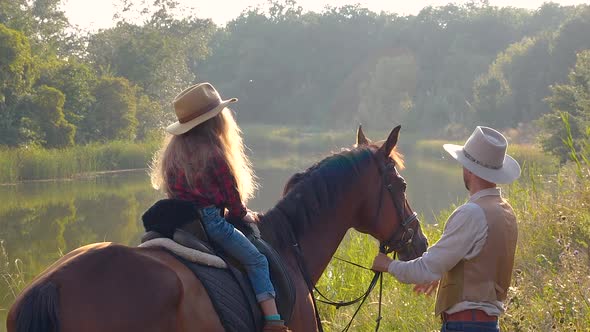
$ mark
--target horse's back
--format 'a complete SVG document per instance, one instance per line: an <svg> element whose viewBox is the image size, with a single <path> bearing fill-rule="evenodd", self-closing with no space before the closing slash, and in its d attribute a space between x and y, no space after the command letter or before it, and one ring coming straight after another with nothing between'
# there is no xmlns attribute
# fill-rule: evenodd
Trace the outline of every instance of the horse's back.
<svg viewBox="0 0 590 332"><path fill-rule="evenodd" d="M9 332L22 332L15 329L17 314L29 293L40 285L51 283L57 287L59 299L59 319L61 332L80 331L188 331L188 327L195 324L190 320L199 315L191 310L197 310L198 306L206 306L208 298L197 302L191 296L202 296L204 291L198 282L185 267L163 250L155 249L133 248L110 243L98 243L76 249L63 257L41 274L17 299L11 310L7 324ZM211 330L215 331L215 321Z"/></svg>

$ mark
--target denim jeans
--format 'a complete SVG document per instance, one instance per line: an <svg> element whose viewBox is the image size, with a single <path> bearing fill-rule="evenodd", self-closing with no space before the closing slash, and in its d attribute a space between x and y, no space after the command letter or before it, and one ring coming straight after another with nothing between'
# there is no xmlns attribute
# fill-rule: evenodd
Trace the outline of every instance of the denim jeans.
<svg viewBox="0 0 590 332"><path fill-rule="evenodd" d="M206 207L199 210L204 227L210 240L218 247L242 263L247 273L248 277L256 295L257 301L261 302L275 297L275 291L270 279L268 262L265 256L259 252L257 248L246 238L246 236L220 215L220 209L213 207Z"/></svg>
<svg viewBox="0 0 590 332"><path fill-rule="evenodd" d="M449 322L443 322L441 332L499 332L498 322L486 322L464 321L453 321Z"/></svg>

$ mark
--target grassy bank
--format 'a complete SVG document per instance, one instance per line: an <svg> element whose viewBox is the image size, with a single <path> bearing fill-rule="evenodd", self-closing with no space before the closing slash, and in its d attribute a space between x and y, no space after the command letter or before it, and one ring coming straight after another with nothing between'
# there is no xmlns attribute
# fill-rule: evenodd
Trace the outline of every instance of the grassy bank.
<svg viewBox="0 0 590 332"><path fill-rule="evenodd" d="M514 207L519 223L519 236L513 281L507 302L508 308L500 323L503 331L587 331L590 324L590 275L588 246L590 242L590 174L588 166L584 169L582 178L573 166L565 166L555 178L545 178L523 179L517 183L503 188L505 195ZM438 331L440 327L439 319L433 316L434 299L412 293L412 286L399 283L390 276L386 276L384 282L381 330L386 331ZM330 297L347 300L359 295L367 288L373 273L335 261L320 281L320 289L325 290ZM366 236L354 232L349 235L352 245L340 248L336 255L370 266L378 245ZM321 313L328 331L339 331L346 325L355 310L347 308L336 309L320 304ZM352 331L374 331L377 310L378 292L375 290L356 320ZM433 244L441 235L444 222L454 208L440 213L437 224L424 228Z"/></svg>
<svg viewBox="0 0 590 332"><path fill-rule="evenodd" d="M102 171L141 168L145 168L153 153L157 148L158 142L143 142L139 143L120 141L115 141L102 144L97 143L83 146L79 146L63 149L45 149L37 147L23 147L15 149L0 149L0 183L11 183L26 180L53 179L68 178L81 174Z"/></svg>

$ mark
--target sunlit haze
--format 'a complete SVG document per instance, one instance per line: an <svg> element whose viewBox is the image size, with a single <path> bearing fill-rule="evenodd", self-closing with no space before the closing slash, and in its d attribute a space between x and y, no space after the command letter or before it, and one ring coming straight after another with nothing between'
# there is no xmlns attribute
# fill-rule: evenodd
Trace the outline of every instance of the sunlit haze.
<svg viewBox="0 0 590 332"><path fill-rule="evenodd" d="M63 7L71 23L85 30L96 30L102 28L107 28L113 25L113 16L117 10L118 0L103 0L99 1L79 0L66 0ZM427 6L440 6L449 3L449 1L439 0L416 0L410 1L388 0L367 0L363 1L347 0L300 0L296 2L306 10L320 11L327 6L335 7L358 3L376 12L386 11L405 15L418 13L421 9ZM198 17L205 18L212 18L215 23L222 25L234 18L249 7L264 6L269 2L262 0L229 0L201 1L179 0L182 6L193 9ZM537 8L547 1L540 0L491 0L489 4L497 6L509 6L533 9ZM574 5L586 3L586 0L562 0L553 2L563 5ZM462 0L453 3L466 3L471 2Z"/></svg>

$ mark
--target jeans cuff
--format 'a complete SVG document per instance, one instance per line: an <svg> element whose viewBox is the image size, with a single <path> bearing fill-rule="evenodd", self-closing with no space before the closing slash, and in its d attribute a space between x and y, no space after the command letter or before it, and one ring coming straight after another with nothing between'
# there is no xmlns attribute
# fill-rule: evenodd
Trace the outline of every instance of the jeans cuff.
<svg viewBox="0 0 590 332"><path fill-rule="evenodd" d="M275 293L273 292L264 292L260 294L257 294L256 297L258 303L271 299L274 299L275 297Z"/></svg>

